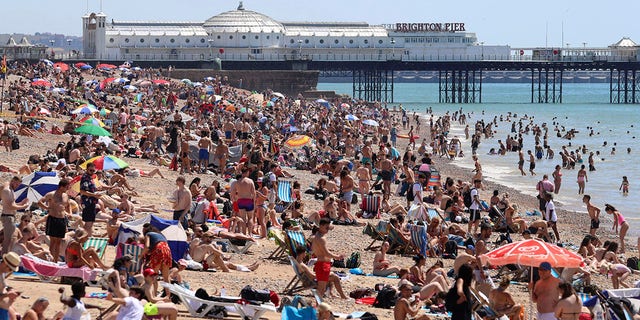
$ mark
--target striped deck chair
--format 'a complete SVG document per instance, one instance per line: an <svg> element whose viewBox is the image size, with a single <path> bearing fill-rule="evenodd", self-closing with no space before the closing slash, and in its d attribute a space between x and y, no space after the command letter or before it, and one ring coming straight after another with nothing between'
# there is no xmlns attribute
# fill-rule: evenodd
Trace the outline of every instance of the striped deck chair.
<svg viewBox="0 0 640 320"><path fill-rule="evenodd" d="M271 228L268 233L268 237L271 239L272 237L277 247L269 256L268 259L280 259L286 257L286 254L288 247L284 234L281 229Z"/></svg>
<svg viewBox="0 0 640 320"><path fill-rule="evenodd" d="M298 231L290 230L286 232L286 242L288 246L288 251L291 256L295 257L297 253L296 251L296 247L301 246L305 248L309 252L308 244L307 246L307 241L302 231Z"/></svg>
<svg viewBox="0 0 640 320"><path fill-rule="evenodd" d="M373 239L371 243L364 250L372 250L378 246L373 247L376 241L380 241L384 242L389 232L390 225L387 221L381 220L375 227L368 222L363 231L363 234L367 234Z"/></svg>
<svg viewBox="0 0 640 320"><path fill-rule="evenodd" d="M83 249L86 250L91 247L93 247L96 252L101 259L102 259L106 249L108 243L108 239L106 238L98 238L90 237L83 245Z"/></svg>
<svg viewBox="0 0 640 320"><path fill-rule="evenodd" d="M282 207L276 205L276 211L280 213L284 212L293 202L291 181L287 180L278 180L278 186L277 195Z"/></svg>
<svg viewBox="0 0 640 320"><path fill-rule="evenodd" d="M439 218L440 220L443 224L446 227L448 223L438 210L434 208L427 208L427 214L429 218L429 222L430 221L435 218Z"/></svg>
<svg viewBox="0 0 640 320"><path fill-rule="evenodd" d="M423 225L412 224L410 227L411 238L411 242L419 254L426 257L428 248L428 241L429 237L427 233L427 227Z"/></svg>
<svg viewBox="0 0 640 320"><path fill-rule="evenodd" d="M395 249L395 252L402 254L404 254L410 252L411 242L407 242L403 240L403 239L400 235L398 230L394 227L390 225L388 236L388 240L391 248Z"/></svg>
<svg viewBox="0 0 640 320"><path fill-rule="evenodd" d="M143 247L139 245L135 244L130 244L120 243L118 246L117 259L125 255L128 255L132 257L132 262L131 266L127 269L128 273L137 274L141 273L143 259L142 255Z"/></svg>
<svg viewBox="0 0 640 320"><path fill-rule="evenodd" d="M442 186L441 181L440 183L441 177L439 171L432 167L430 172L431 172L427 186L430 190L433 190L435 186Z"/></svg>
<svg viewBox="0 0 640 320"><path fill-rule="evenodd" d="M292 256L288 256L289 261L295 274L283 291L284 294L291 295L303 291L307 289L314 289L318 286L314 279L310 279L301 269L296 259Z"/></svg>
<svg viewBox="0 0 640 320"><path fill-rule="evenodd" d="M362 210L362 217L367 219L372 218L379 218L381 202L381 197L372 195L365 195L362 200L361 208Z"/></svg>

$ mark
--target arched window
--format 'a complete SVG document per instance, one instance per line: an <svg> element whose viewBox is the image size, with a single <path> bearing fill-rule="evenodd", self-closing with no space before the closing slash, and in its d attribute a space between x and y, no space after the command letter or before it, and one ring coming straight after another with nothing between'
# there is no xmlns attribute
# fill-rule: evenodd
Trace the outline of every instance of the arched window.
<svg viewBox="0 0 640 320"><path fill-rule="evenodd" d="M229 39L233 39L233 35L231 35L230 34Z"/></svg>

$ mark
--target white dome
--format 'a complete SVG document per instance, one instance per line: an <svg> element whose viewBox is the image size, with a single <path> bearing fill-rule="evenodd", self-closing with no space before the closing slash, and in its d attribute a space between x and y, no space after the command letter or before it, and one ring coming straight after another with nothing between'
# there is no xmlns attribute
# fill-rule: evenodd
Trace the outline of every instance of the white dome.
<svg viewBox="0 0 640 320"><path fill-rule="evenodd" d="M232 32L249 33L258 33L262 32L267 33L284 33L284 28L282 24L265 15L252 11L243 9L242 1L236 10L225 12L210 18L204 22L203 27L210 33Z"/></svg>

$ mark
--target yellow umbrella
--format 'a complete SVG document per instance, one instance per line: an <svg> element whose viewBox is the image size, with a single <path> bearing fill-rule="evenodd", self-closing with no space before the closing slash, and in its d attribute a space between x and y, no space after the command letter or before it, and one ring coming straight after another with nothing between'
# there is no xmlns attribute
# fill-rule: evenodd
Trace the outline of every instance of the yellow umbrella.
<svg viewBox="0 0 640 320"><path fill-rule="evenodd" d="M291 148L298 148L310 144L312 139L308 136L304 135L296 135L286 140L285 145Z"/></svg>

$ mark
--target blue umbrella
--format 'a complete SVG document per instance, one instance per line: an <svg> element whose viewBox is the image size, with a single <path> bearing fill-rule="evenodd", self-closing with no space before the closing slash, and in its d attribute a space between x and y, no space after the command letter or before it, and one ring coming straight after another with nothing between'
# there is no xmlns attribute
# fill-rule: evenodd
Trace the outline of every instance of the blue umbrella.
<svg viewBox="0 0 640 320"><path fill-rule="evenodd" d="M92 69L92 66L87 64L83 65L82 66L81 64L80 69L85 70Z"/></svg>
<svg viewBox="0 0 640 320"><path fill-rule="evenodd" d="M390 150L391 159L392 158L394 158L395 159L400 157L400 154L398 150L394 147L393 146Z"/></svg>
<svg viewBox="0 0 640 320"><path fill-rule="evenodd" d="M294 126L290 126L289 131L292 132L296 132L300 130L298 128Z"/></svg>
<svg viewBox="0 0 640 320"><path fill-rule="evenodd" d="M356 121L360 119L356 116L351 114L345 116L345 119L349 121Z"/></svg>
<svg viewBox="0 0 640 320"><path fill-rule="evenodd" d="M38 171L24 177L21 184L14 192L16 199L15 201L19 203L26 198L33 202L37 202L49 192L57 190L60 179L55 172L42 172Z"/></svg>
<svg viewBox="0 0 640 320"><path fill-rule="evenodd" d="M367 119L361 122L364 123L362 124L373 126L377 126L375 127L379 126L379 123L376 121L371 119Z"/></svg>

